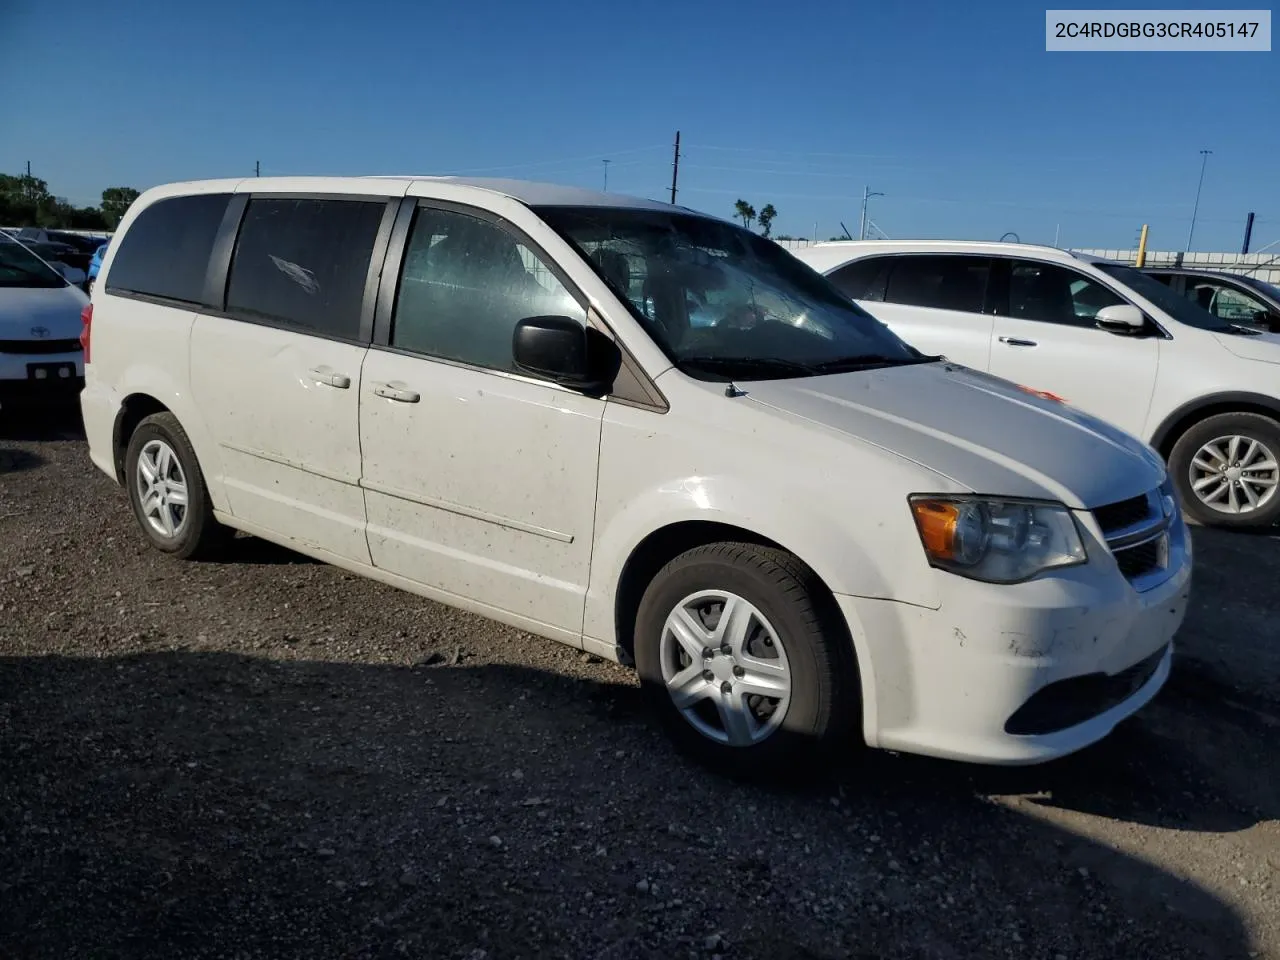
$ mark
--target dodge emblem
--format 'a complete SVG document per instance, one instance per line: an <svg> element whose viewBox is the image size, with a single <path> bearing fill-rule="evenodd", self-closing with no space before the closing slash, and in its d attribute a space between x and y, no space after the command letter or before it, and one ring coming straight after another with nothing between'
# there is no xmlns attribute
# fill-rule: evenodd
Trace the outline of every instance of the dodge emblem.
<svg viewBox="0 0 1280 960"><path fill-rule="evenodd" d="M44 339L50 337L50 331L48 328L41 326L35 326L30 329L30 332L33 337L37 339Z"/></svg>

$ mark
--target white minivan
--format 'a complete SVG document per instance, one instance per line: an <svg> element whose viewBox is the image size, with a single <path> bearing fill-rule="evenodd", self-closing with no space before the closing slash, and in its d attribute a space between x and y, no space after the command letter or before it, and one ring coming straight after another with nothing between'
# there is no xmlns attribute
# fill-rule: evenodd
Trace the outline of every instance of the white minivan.
<svg viewBox="0 0 1280 960"><path fill-rule="evenodd" d="M963 364L1054 395L1149 442L1166 458L1186 512L1201 523L1226 527L1270 527L1280 519L1280 335L1220 318L1156 279L1132 267L1093 256L1037 245L964 241L907 241L831 241L795 251L797 257L824 274L908 342Z"/></svg>
<svg viewBox="0 0 1280 960"><path fill-rule="evenodd" d="M182 558L210 554L237 529L383 582L636 667L644 688L678 744L708 762L740 772L775 770L824 746L855 743L973 761L1016 764L1048 760L1096 741L1153 697L1166 680L1191 581L1191 542L1162 461L1143 443L1083 413L913 349L777 245L733 224L666 204L527 182L382 177L207 180L153 188L134 202L107 254L87 317L83 411L92 462L126 488L141 530L157 549Z"/></svg>

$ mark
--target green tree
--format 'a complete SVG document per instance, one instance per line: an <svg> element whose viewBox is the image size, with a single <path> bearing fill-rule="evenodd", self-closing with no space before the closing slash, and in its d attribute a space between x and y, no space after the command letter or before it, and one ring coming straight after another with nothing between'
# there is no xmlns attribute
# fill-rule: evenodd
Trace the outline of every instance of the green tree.
<svg viewBox="0 0 1280 960"><path fill-rule="evenodd" d="M750 228L751 223L756 219L756 213L755 208L744 200L740 199L735 202L735 211L737 216L742 219L744 227Z"/></svg>
<svg viewBox="0 0 1280 960"><path fill-rule="evenodd" d="M51 219L51 209L56 202L49 192L47 182L34 177L0 174L0 222L9 226L25 226L40 225L40 221Z"/></svg>
<svg viewBox="0 0 1280 960"><path fill-rule="evenodd" d="M764 206L759 213L757 221L765 237L770 237L771 225L778 212L770 202Z"/></svg>
<svg viewBox="0 0 1280 960"><path fill-rule="evenodd" d="M108 226L113 229L118 225L130 206L139 197L139 191L130 187L111 187L102 192L101 213Z"/></svg>

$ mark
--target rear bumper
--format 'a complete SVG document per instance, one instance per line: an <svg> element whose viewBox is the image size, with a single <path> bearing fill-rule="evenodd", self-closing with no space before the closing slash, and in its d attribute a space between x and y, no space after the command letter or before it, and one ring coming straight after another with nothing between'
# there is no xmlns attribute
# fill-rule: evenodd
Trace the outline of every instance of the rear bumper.
<svg viewBox="0 0 1280 960"><path fill-rule="evenodd" d="M115 427L118 414L121 408L122 398L98 378L92 376L87 379L85 387L80 394L80 408L91 461L115 482L120 482L115 461Z"/></svg>

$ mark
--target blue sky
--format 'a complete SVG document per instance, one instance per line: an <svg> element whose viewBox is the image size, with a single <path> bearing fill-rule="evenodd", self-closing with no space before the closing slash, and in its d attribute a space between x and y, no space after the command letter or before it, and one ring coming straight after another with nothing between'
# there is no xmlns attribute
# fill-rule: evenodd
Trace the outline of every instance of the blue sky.
<svg viewBox="0 0 1280 960"><path fill-rule="evenodd" d="M647 5L557 0L451 3L405 0L228 0L197 4L167 0L62 0L47 14L43 0L0 0L0 46L10 95L0 107L0 172L20 173L28 160L55 193L80 203L95 202L104 187L214 176L290 173L469 173L523 177L599 187L609 158L609 190L666 197L674 132L682 130L681 203L729 217L737 197L779 209L773 232L825 237L856 227L862 186L886 194L871 201L870 216L889 236L996 238L1012 230L1023 240L1078 246L1131 246L1142 223L1151 224L1151 249L1183 248L1204 147L1211 149L1193 244L1200 249L1239 250L1246 212L1257 212L1253 248L1280 239L1280 53L1045 53L1043 4L657 0Z"/></svg>

